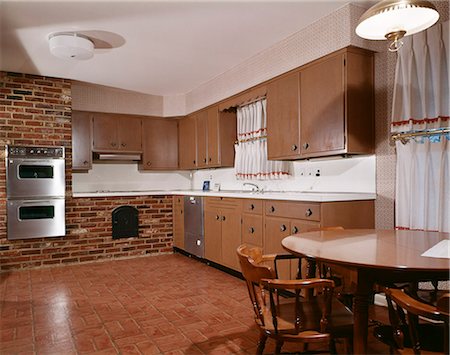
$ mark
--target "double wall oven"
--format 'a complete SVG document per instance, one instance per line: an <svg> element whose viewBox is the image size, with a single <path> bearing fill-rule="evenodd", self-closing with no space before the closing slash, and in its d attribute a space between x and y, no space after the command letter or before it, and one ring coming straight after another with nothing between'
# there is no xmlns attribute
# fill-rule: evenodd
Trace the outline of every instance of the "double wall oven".
<svg viewBox="0 0 450 355"><path fill-rule="evenodd" d="M44 147L6 146L7 210L7 231L8 239L23 239L61 236L65 236L65 154L64 147Z"/></svg>

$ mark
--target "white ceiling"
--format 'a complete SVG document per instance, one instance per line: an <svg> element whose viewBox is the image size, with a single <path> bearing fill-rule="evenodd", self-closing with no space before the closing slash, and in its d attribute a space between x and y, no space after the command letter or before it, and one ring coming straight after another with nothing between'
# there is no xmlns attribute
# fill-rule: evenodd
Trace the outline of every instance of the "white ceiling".
<svg viewBox="0 0 450 355"><path fill-rule="evenodd" d="M345 4L345 0L325 1L318 0L304 1L199 1L195 2L181 1L63 1L19 1L1 0L0 5L1 47L0 70L11 71L72 79L155 95L169 95L184 94L294 33ZM47 38L51 32L78 31L93 37L96 47L94 58L86 61L63 60L52 56L49 52Z"/></svg>

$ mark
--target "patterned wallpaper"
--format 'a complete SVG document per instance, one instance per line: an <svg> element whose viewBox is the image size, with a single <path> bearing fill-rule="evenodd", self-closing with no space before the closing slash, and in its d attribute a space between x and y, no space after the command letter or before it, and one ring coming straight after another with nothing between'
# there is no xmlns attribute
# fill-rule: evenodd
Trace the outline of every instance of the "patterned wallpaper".
<svg viewBox="0 0 450 355"><path fill-rule="evenodd" d="M101 112L125 113L134 114L147 115L164 116L163 107L164 101L162 96L144 94L130 91L92 84L74 81L72 84L72 110L79 110Z"/></svg>

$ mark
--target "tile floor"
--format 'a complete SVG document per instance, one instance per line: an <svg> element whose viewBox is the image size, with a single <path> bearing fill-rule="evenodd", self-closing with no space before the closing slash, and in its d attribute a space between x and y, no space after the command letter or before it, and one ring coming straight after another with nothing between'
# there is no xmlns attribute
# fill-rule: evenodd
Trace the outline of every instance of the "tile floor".
<svg viewBox="0 0 450 355"><path fill-rule="evenodd" d="M244 282L223 272L179 254L169 255L24 271L0 274L0 354L55 354L59 355L76 354L254 354L258 335ZM373 352L387 353L388 348L371 341ZM273 352L274 344L270 340L265 348L267 353ZM295 347L286 345L282 350L295 352Z"/></svg>

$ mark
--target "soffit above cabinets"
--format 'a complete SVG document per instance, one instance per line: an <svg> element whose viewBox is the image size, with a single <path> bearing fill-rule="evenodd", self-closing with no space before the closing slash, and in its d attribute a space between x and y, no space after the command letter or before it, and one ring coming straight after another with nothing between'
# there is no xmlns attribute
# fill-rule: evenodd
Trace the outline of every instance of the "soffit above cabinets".
<svg viewBox="0 0 450 355"><path fill-rule="evenodd" d="M320 18L327 15L349 2L344 0L330 1L206 1L192 2L155 1L117 2L99 1L17 1L7 0L2 2L0 14L1 32L1 51L0 70L66 78L149 94L162 96L184 94L309 25ZM61 60L50 54L47 38L50 33L62 31L80 32L95 38L95 53L92 59L84 61ZM360 4L365 7L370 6L370 1L365 1Z"/></svg>

